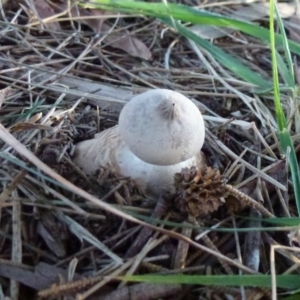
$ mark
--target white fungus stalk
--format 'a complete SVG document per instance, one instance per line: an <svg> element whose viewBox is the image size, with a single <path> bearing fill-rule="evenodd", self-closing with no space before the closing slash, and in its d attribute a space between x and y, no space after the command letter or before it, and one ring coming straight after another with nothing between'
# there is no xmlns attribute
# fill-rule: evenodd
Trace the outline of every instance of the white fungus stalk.
<svg viewBox="0 0 300 300"><path fill-rule="evenodd" d="M201 151L204 142L205 132L204 122L201 113L193 102L179 93L163 89L156 89L141 94L135 97L124 106L119 118L119 125L99 133L94 139L81 142L76 146L74 162L88 175L92 175L101 167L107 168L116 175L130 177L138 187L144 190L146 194L154 196L167 191L173 192L174 173L181 172L182 168L196 166L198 170L205 163Z"/></svg>

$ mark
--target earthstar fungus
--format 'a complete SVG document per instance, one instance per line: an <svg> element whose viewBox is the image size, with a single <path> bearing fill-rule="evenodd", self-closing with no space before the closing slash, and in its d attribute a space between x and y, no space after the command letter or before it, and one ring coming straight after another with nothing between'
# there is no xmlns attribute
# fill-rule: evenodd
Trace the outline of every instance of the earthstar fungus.
<svg viewBox="0 0 300 300"><path fill-rule="evenodd" d="M137 186L150 196L156 196L164 192L174 190L174 175L184 168L195 167L199 170L206 163L201 150L204 142L205 132L204 122L201 113L195 104L180 93L164 89L154 89L136 96L125 105L119 116L119 125L103 131L96 135L94 139L81 142L76 146L74 161L87 175L92 175L101 167L108 169L117 176L130 177Z"/></svg>

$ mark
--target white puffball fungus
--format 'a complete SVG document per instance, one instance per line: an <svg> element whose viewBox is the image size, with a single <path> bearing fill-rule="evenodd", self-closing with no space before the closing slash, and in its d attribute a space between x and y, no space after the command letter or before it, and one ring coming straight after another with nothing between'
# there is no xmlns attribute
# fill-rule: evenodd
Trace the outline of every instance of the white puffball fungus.
<svg viewBox="0 0 300 300"><path fill-rule="evenodd" d="M204 122L201 113L193 102L178 92L164 89L154 89L141 94L133 98L122 110L119 119L119 125L121 137L132 152L142 160L151 164L160 165L170 165L179 163L193 157L201 149L204 142L205 131Z"/></svg>
<svg viewBox="0 0 300 300"><path fill-rule="evenodd" d="M194 166L198 169L205 165L205 159L200 151L204 141L205 132L204 123L201 113L191 100L176 92L163 89L157 89L140 94L127 103L121 112L119 119L119 125L103 131L96 135L94 139L81 142L76 145L74 163L89 175L93 175L101 167L106 168L117 176L131 177L134 183L146 193L151 196L156 196L165 191L173 192L174 175L183 169Z"/></svg>

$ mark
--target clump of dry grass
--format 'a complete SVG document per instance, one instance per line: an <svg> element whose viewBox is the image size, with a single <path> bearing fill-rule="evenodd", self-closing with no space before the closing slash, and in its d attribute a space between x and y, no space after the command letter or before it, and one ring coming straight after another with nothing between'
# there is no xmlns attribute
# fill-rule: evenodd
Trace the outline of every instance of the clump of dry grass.
<svg viewBox="0 0 300 300"><path fill-rule="evenodd" d="M128 293L140 299L180 299L184 297L211 299L229 294L237 297L243 292L248 300L268 297L270 291L261 289L213 288L206 287L201 290L194 286L188 287L144 284L126 285L114 279L120 275L155 273L164 274L237 274L238 270L252 274L270 272L269 249L275 245L289 245L286 232L261 234L257 232L241 233L205 231L200 227L252 227L251 222L235 218L235 213L257 217L255 227L259 227L261 213L279 216L290 216L296 214L295 207L288 202L286 161L279 157L278 144L274 131L274 120L266 118L266 114L272 115L268 106L270 99L251 95L252 86L244 82L219 75L224 72L208 53L203 54L195 45L189 44L155 20L143 18L134 18L128 22L131 34L140 39L152 51L152 59L148 61L132 57L106 45L104 37L94 36L89 28L67 20L61 24L62 28L59 32L37 26L28 26L28 12L34 15L25 3L2 7L0 68L1 102L1 143L0 198L1 212L0 235L0 275L1 293L15 299L26 292L28 300L38 295L50 299L57 299L64 295L83 300L91 295L103 299L129 299ZM165 88L177 90L191 97L205 115L207 135L204 151L212 167L218 169L228 189L224 196L226 203L216 211L200 218L182 212L160 200L157 204L149 203L142 193L134 188L128 179L112 177L103 170L99 170L99 178L88 178L71 162L75 144L82 140L92 138L94 134L116 124L121 107L134 95L150 88ZM135 222L132 213L198 227L194 229L161 224L155 231L153 226L144 227L141 236L142 221ZM278 272L284 272L298 262L298 256L283 249L284 258L276 266ZM73 184L68 184L42 168L41 161ZM257 56L266 57L265 49L259 45L251 50ZM235 42L228 37L217 41L224 46ZM255 59L253 65L259 72L266 67ZM28 156L15 140L27 148L37 159ZM238 45L230 50L239 55Z"/></svg>

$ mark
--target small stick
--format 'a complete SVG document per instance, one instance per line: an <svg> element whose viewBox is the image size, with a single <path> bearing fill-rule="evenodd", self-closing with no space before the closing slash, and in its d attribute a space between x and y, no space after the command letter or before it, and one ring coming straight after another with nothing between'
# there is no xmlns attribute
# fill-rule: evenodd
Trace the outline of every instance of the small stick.
<svg viewBox="0 0 300 300"><path fill-rule="evenodd" d="M142 248L153 233L153 229L147 227L143 227L139 234L134 242L127 251L125 255L125 258L130 258L137 254ZM166 210L166 205L165 200L161 197L160 197L152 214L151 215L152 218L158 219L162 217Z"/></svg>
<svg viewBox="0 0 300 300"><path fill-rule="evenodd" d="M225 187L227 191L228 192L239 200L245 205L252 207L255 210L261 213L264 217L271 218L276 218L274 217L276 216L271 213L263 206L261 204L245 194L238 190L232 186L227 184L224 184Z"/></svg>

